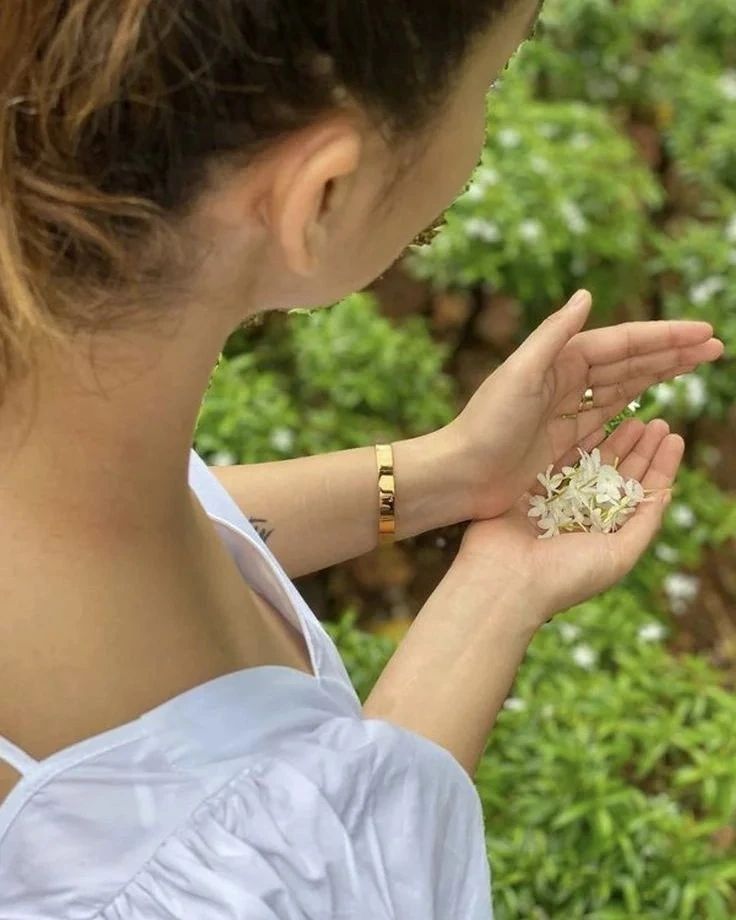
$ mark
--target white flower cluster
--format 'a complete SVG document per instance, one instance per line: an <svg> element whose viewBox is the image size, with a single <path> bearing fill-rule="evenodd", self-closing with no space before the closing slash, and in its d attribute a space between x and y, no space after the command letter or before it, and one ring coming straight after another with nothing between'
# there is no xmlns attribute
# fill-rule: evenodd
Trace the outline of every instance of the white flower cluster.
<svg viewBox="0 0 736 920"><path fill-rule="evenodd" d="M726 278L720 275L711 275L691 287L689 293L689 298L695 305L700 306L707 304L717 295L726 290L728 286Z"/></svg>
<svg viewBox="0 0 736 920"><path fill-rule="evenodd" d="M585 232L588 228L588 222L577 203L566 198L559 206L560 212L564 219L571 233L580 234Z"/></svg>
<svg viewBox="0 0 736 920"><path fill-rule="evenodd" d="M484 242L492 243L501 239L501 233L500 229L496 223L491 221L480 218L469 218L465 224L465 231L467 236L473 238L481 240Z"/></svg>
<svg viewBox="0 0 736 920"><path fill-rule="evenodd" d="M677 615L681 615L686 612L690 604L698 596L700 585L700 579L696 576L681 572L673 572L664 579L663 586L673 612Z"/></svg>
<svg viewBox="0 0 736 920"><path fill-rule="evenodd" d="M674 403L676 399L680 399L688 411L695 413L702 411L708 401L708 389L705 380L696 373L688 373L677 377L670 381L663 381L650 389L660 407L665 407Z"/></svg>
<svg viewBox="0 0 736 920"><path fill-rule="evenodd" d="M653 621L642 626L638 631L638 638L643 642L661 642L667 635L667 630L661 623Z"/></svg>
<svg viewBox="0 0 736 920"><path fill-rule="evenodd" d="M561 472L552 474L553 466L549 466L545 474L539 474L538 479L546 491L546 496L536 495L530 498L529 518L538 518L537 524L544 533L540 534L540 539L556 536L563 532L580 531L602 533L612 533L621 527L646 495L639 481L622 477L615 466L602 463L600 452L596 447L590 454L578 448L580 460L575 467L563 467Z"/></svg>

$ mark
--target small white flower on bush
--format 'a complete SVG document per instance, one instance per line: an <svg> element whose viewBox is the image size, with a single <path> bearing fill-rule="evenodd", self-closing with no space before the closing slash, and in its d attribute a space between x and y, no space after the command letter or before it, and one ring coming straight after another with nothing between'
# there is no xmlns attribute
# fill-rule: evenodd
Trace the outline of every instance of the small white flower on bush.
<svg viewBox="0 0 736 920"><path fill-rule="evenodd" d="M707 388L703 379L699 376L695 374L684 375L685 399L689 408L694 412L698 412L704 408L707 402Z"/></svg>
<svg viewBox="0 0 736 920"><path fill-rule="evenodd" d="M719 79L718 84L721 91L725 98L732 101L736 101L736 70L727 70Z"/></svg>
<svg viewBox="0 0 736 920"><path fill-rule="evenodd" d="M696 518L695 514L690 506L682 503L672 504L670 512L671 520L677 525L685 529L690 528L695 524Z"/></svg>
<svg viewBox="0 0 736 920"><path fill-rule="evenodd" d="M462 200L469 202L476 203L484 199L485 197L485 189L479 184L476 182L469 186L465 193L462 196Z"/></svg>
<svg viewBox="0 0 736 920"><path fill-rule="evenodd" d="M230 451L219 451L212 455L209 462L215 466L227 466L235 464L236 460L235 456Z"/></svg>
<svg viewBox="0 0 736 920"><path fill-rule="evenodd" d="M460 199L469 202L475 203L484 199L489 188L499 183L500 177L498 171L488 166L480 166L473 175L472 182Z"/></svg>
<svg viewBox="0 0 736 920"><path fill-rule="evenodd" d="M527 242L537 242L541 237L543 232L543 228L540 222L534 219L528 219L521 222L519 226L519 235Z"/></svg>
<svg viewBox="0 0 736 920"><path fill-rule="evenodd" d="M644 642L660 642L665 638L667 631L663 625L657 622L652 622L641 627L638 632L639 639Z"/></svg>
<svg viewBox="0 0 736 920"><path fill-rule="evenodd" d="M597 654L593 648L585 644L580 644L572 650L572 660L581 668L588 670L594 667L597 661Z"/></svg>
<svg viewBox="0 0 736 920"><path fill-rule="evenodd" d="M587 221L579 207L575 202L565 199L560 206L560 211L570 231L577 234L584 233L587 229L588 225Z"/></svg>
<svg viewBox="0 0 736 920"><path fill-rule="evenodd" d="M497 242L501 237L501 233L498 225L490 221L479 218L471 218L465 222L465 231L469 237L479 239L485 242Z"/></svg>
<svg viewBox="0 0 736 920"><path fill-rule="evenodd" d="M669 383L663 382L656 385L652 388L652 392L659 405L664 407L672 404L675 398L675 392L673 386Z"/></svg>
<svg viewBox="0 0 736 920"><path fill-rule="evenodd" d="M619 529L645 498L645 491L638 481L622 477L615 466L602 463L600 452L596 447L590 454L578 448L580 459L575 467L563 467L561 471L553 474L553 465L537 477L546 492L546 496L536 495L530 498L528 516L537 519L537 526L545 532L539 538L556 536L563 532L579 531L601 533L612 533Z"/></svg>
<svg viewBox="0 0 736 920"><path fill-rule="evenodd" d="M660 543L655 546L654 552L658 559L666 563L673 564L679 560L679 553L676 548L664 543Z"/></svg>
<svg viewBox="0 0 736 920"><path fill-rule="evenodd" d="M693 286L690 290L690 298L697 306L702 306L709 302L715 295L721 293L727 286L726 279L720 276L712 276Z"/></svg>
<svg viewBox="0 0 736 920"><path fill-rule="evenodd" d="M562 622L559 626L560 633L562 637L566 642L570 642L574 641L579 637L581 632L580 627L572 623Z"/></svg>
<svg viewBox="0 0 736 920"><path fill-rule="evenodd" d="M683 613L687 610L688 604L694 600L698 593L700 582L698 577L684 573L672 573L665 578L663 586L673 612L678 615Z"/></svg>
<svg viewBox="0 0 736 920"><path fill-rule="evenodd" d="M530 158L529 165L532 170L538 174L545 175L549 173L551 169L549 159L538 154L533 154Z"/></svg>
<svg viewBox="0 0 736 920"><path fill-rule="evenodd" d="M505 701L503 705L505 709L512 711L524 711L527 707L526 703L523 699L512 697L508 697Z"/></svg>
<svg viewBox="0 0 736 920"><path fill-rule="evenodd" d="M482 166L477 175L476 181L484 189L497 185L500 181L500 175L498 171L492 167L488 166Z"/></svg>
<svg viewBox="0 0 736 920"><path fill-rule="evenodd" d="M515 128L503 128L498 133L497 138L500 145L506 148L513 148L518 146L521 141L521 135Z"/></svg>
<svg viewBox="0 0 736 920"><path fill-rule="evenodd" d="M289 428L281 427L274 430L271 435L270 440L271 446L276 450L283 452L287 452L293 447L294 441L294 432Z"/></svg>

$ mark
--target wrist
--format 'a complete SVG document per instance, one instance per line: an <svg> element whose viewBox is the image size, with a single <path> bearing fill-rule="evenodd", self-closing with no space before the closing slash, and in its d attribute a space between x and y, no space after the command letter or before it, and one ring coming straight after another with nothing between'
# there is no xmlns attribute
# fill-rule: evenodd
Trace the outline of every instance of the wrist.
<svg viewBox="0 0 736 920"><path fill-rule="evenodd" d="M485 578L478 578L476 569L453 564L420 611L362 706L365 717L384 719L422 735L451 752L472 778L496 719L536 630L526 625L522 597L486 569Z"/></svg>
<svg viewBox="0 0 736 920"><path fill-rule="evenodd" d="M470 609L481 611L489 629L494 631L499 629L529 643L535 634L549 619L553 613L539 589L539 582L530 574L526 577L517 565L513 569L505 567L500 559L464 553L461 547L445 577L451 590L462 591L464 602Z"/></svg>
<svg viewBox="0 0 736 920"><path fill-rule="evenodd" d="M472 519L473 497L472 483L468 479L466 459L462 442L450 427L446 426L428 434L409 439L393 442L396 501L396 539L400 540L442 527Z"/></svg>

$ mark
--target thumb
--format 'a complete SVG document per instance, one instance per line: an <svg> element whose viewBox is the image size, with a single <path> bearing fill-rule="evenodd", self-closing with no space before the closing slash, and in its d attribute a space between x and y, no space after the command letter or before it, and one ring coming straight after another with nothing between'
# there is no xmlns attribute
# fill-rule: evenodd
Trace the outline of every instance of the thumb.
<svg viewBox="0 0 736 920"><path fill-rule="evenodd" d="M567 343L582 329L589 315L592 304L592 296L586 289L580 289L566 305L546 318L526 340L519 350L518 356L524 362L543 372L547 370Z"/></svg>
<svg viewBox="0 0 736 920"><path fill-rule="evenodd" d="M664 514L672 498L670 490L664 491L639 505L636 512L621 530L615 535L622 558L622 562L627 573L635 564L648 548L662 526Z"/></svg>

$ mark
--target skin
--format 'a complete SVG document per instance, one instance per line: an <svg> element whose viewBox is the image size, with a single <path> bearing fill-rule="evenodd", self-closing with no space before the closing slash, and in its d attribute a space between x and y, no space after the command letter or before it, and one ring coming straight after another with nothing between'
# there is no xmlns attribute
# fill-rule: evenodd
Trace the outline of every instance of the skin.
<svg viewBox="0 0 736 920"><path fill-rule="evenodd" d="M27 381L12 388L0 413L0 548L3 616L0 620L0 730L37 758L127 720L192 686L233 670L269 661L304 667L292 634L247 587L188 488L188 458L197 416L214 366L231 331L260 312L328 304L365 285L391 265L415 235L458 195L478 160L484 134L486 90L527 34L536 0L520 0L470 54L447 105L426 134L405 145L387 144L359 110L328 113L307 128L289 136L248 167L212 170L206 190L194 204L180 232L192 267L181 295L156 328L79 338L72 349L63 352L39 345L37 391ZM486 459L492 456L503 473L514 453L489 442L482 420L500 411L523 375L515 374L489 390L435 441L456 454L456 474L464 484L462 513L512 507L521 483L513 479L485 500ZM527 437L577 382L554 371L552 384L533 375L530 385L547 393L526 412L518 437ZM708 359L712 330L701 327L689 333L692 363ZM477 529L472 540L474 554L494 552L495 535ZM393 190L392 207L384 207L384 189L398 167L411 164ZM626 358L626 348L613 345L602 367ZM541 446L537 455L546 457L572 437ZM0 779L0 795L16 780L6 772ZM662 352L661 336L648 353Z"/></svg>
<svg viewBox="0 0 736 920"><path fill-rule="evenodd" d="M623 476L639 478L647 488L660 494L645 504L619 532L609 537L593 534L569 534L549 540L539 540L522 501L498 518L470 523L465 532L461 548L440 584L424 606L364 703L364 716L384 719L421 735L448 750L473 779L493 726L529 645L540 626L555 613L604 590L628 572L659 528L671 484L683 454L683 441L660 419L645 425L638 421L625 422L600 448L603 461L612 464L618 456Z"/></svg>
<svg viewBox="0 0 736 920"><path fill-rule="evenodd" d="M0 413L0 497L3 616L0 620L0 731L37 758L128 720L186 689L224 673L266 662L298 666L294 636L249 590L188 487L188 458L198 412L219 354L232 330L261 311L331 303L378 276L461 190L478 157L483 137L485 91L524 37L534 4L526 2L482 41L461 75L442 120L442 128L399 148L386 142L358 109L327 114L306 129L291 135L247 168L213 170L208 185L180 230L193 268L185 286L189 299L177 296L175 318L162 320L157 328L80 338L69 351L38 345L36 390L28 379L9 391ZM385 186L407 160L413 165L393 191L393 208L381 208ZM0 796L18 779L5 764L0 769Z"/></svg>

